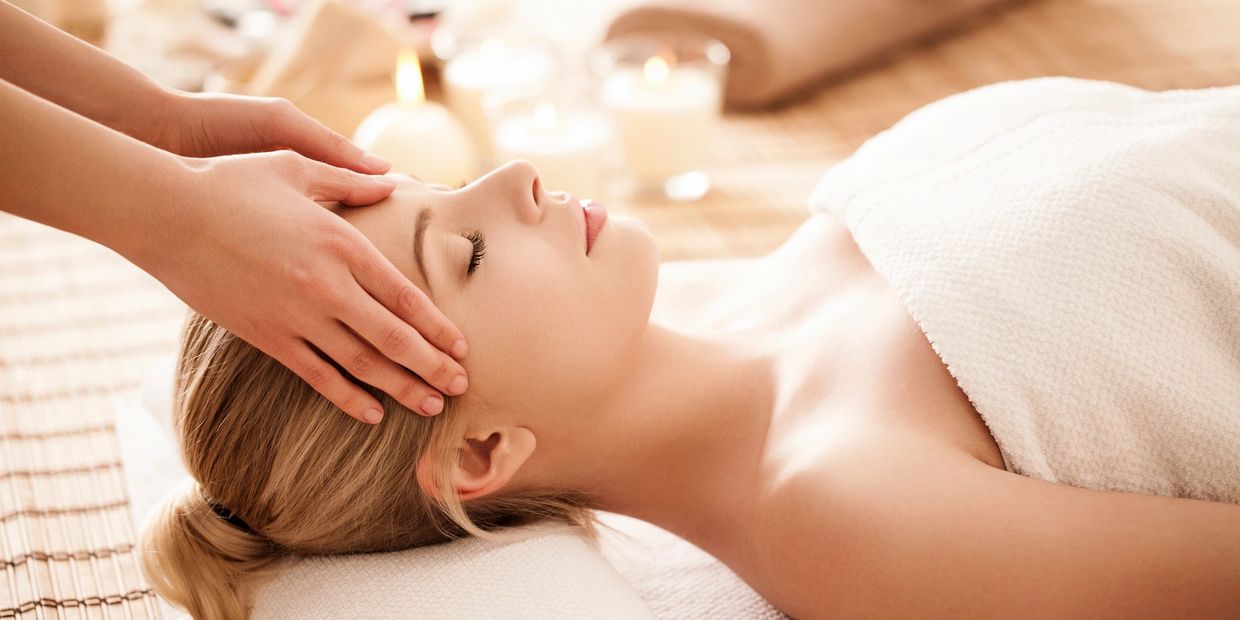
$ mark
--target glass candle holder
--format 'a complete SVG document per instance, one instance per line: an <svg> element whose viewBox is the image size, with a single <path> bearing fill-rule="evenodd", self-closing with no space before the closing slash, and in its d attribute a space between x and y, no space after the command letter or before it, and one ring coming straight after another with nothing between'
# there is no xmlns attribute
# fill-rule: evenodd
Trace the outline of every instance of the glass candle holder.
<svg viewBox="0 0 1240 620"><path fill-rule="evenodd" d="M543 186L552 191L565 191L578 197L605 200L608 188L606 183L614 149L614 131L608 116L581 96L553 88L552 92L495 93L483 99L493 131L491 165L499 165L514 159L526 159L538 168Z"/></svg>
<svg viewBox="0 0 1240 620"><path fill-rule="evenodd" d="M539 42L509 37L490 37L480 40L458 41L453 56L445 61L442 73L442 83L445 102L464 123L473 137L479 154L485 159L490 157L492 127L483 106L483 99L493 93L526 92L545 89L557 75L557 66L552 51Z"/></svg>
<svg viewBox="0 0 1240 620"><path fill-rule="evenodd" d="M677 201L697 200L709 190L710 179L704 168L712 151L723 106L724 83L731 54L723 43L708 37L687 34L675 36L634 35L611 40L592 53L589 64L595 76L598 99L612 118L623 154L625 170L637 193L652 193Z"/></svg>

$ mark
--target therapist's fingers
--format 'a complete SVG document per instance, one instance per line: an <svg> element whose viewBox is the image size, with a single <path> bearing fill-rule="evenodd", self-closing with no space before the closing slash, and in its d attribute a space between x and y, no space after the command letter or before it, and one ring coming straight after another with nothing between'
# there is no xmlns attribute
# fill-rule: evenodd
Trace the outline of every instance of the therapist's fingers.
<svg viewBox="0 0 1240 620"><path fill-rule="evenodd" d="M435 306L426 293L415 286L378 250L371 246L351 260L350 269L358 283L376 300L392 313L417 330L421 337L436 348L459 360L467 356L468 348L461 331Z"/></svg>
<svg viewBox="0 0 1240 620"><path fill-rule="evenodd" d="M426 415L434 415L441 412L443 405L443 395L366 342L353 331L337 321L333 321L333 325L318 336L314 344L326 355L330 357L357 379L388 394L411 410Z"/></svg>
<svg viewBox="0 0 1240 620"><path fill-rule="evenodd" d="M315 201L337 201L354 206L367 205L383 199L390 195L397 185L397 181L394 177L362 174L315 161L302 158L295 173L300 176L301 185L306 196Z"/></svg>
<svg viewBox="0 0 1240 620"><path fill-rule="evenodd" d="M382 419L382 409L377 399L347 379L333 366L307 345L304 341L299 340L295 346L273 356L344 412L360 421L368 423L376 423Z"/></svg>
<svg viewBox="0 0 1240 620"><path fill-rule="evenodd" d="M385 356L414 372L427 383L445 394L458 395L464 392L467 387L466 371L458 362L430 344L412 327L375 300L367 298L350 302L348 313L342 317L350 329L366 340ZM367 297L363 291L358 291L358 299Z"/></svg>
<svg viewBox="0 0 1240 620"><path fill-rule="evenodd" d="M344 137L303 112L285 99L273 99L274 110L267 125L267 141L286 147L314 160L363 173L381 174L390 170L390 163L378 156L362 149Z"/></svg>

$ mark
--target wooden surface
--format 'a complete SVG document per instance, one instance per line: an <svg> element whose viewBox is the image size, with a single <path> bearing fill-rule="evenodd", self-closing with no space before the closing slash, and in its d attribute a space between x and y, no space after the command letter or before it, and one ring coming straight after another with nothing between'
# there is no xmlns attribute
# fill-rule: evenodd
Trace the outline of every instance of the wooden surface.
<svg viewBox="0 0 1240 620"><path fill-rule="evenodd" d="M139 577L133 552L135 536L114 428L113 399L136 390L149 364L175 351L184 306L157 282L110 251L88 241L0 213L0 562L0 618L144 618L160 616L149 588ZM916 107L949 94L997 81L1048 75L1065 75L1119 81L1151 89L1191 88L1240 83L1240 4L1223 0L1047 0L1019 4L985 14L930 42L902 50L886 60L834 81L810 98L776 112L728 116L709 166L715 187L704 200L689 204L619 202L613 206L644 218L656 233L665 259L760 255L778 246L806 216L805 199L822 171ZM133 56L129 59L172 85L184 76L187 64ZM583 12L585 3L543 2L567 20L588 24L577 32L598 32L597 17Z"/></svg>

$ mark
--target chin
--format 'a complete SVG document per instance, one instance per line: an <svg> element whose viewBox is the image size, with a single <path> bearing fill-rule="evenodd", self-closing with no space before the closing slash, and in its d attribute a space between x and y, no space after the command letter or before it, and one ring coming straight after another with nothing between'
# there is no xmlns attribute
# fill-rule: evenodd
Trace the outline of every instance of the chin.
<svg viewBox="0 0 1240 620"><path fill-rule="evenodd" d="M624 253L653 254L648 259L657 265L659 258L659 250L651 230L645 222L632 216L609 216L608 226L613 226L613 244Z"/></svg>
<svg viewBox="0 0 1240 620"><path fill-rule="evenodd" d="M642 230L653 242L653 236L648 225L642 220L632 216L626 215L618 215L614 216L616 222L622 223L623 225L632 227Z"/></svg>
<svg viewBox="0 0 1240 620"><path fill-rule="evenodd" d="M615 265L614 280L624 292L623 306L631 309L635 321L644 325L648 322L654 299L658 281L660 254L658 246L648 226L640 220L627 216L621 216L609 221L608 225L614 225L608 250L613 254L608 260Z"/></svg>
<svg viewBox="0 0 1240 620"><path fill-rule="evenodd" d="M619 263L625 273L630 274L652 271L657 275L658 266L660 258L659 248L649 227L641 220L628 216L617 216L608 220L608 227L611 227L609 238L603 240L600 235L600 242L605 242L606 246L599 245L597 249L608 255L598 257L611 262Z"/></svg>

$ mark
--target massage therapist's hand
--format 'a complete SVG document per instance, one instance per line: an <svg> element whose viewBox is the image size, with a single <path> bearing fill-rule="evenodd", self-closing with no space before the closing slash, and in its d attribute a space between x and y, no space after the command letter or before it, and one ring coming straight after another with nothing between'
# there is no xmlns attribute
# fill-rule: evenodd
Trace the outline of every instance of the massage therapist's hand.
<svg viewBox="0 0 1240 620"><path fill-rule="evenodd" d="M465 355L459 332L357 229L313 201L340 201L356 205L372 203L392 193L394 181L348 171L383 173L388 167L281 99L191 94L168 89L119 60L0 0L0 161L0 209L90 239L115 250L162 281L187 304L286 365L348 413L365 420L379 403L315 353L315 348L363 381L384 391L415 411L438 413L443 397L410 370L453 395L464 390L463 368L437 348Z"/></svg>
<svg viewBox="0 0 1240 620"><path fill-rule="evenodd" d="M206 157L287 149L298 152L311 159L365 173L385 173L390 166L387 162L362 150L347 139L301 111L286 99L209 93L191 93L165 89L157 98L152 114L144 122L138 138L167 151L189 157Z"/></svg>
<svg viewBox="0 0 1240 620"><path fill-rule="evenodd" d="M466 388L463 366L441 351L465 355L463 336L403 274L355 227L314 201L339 201L349 205L367 205L390 195L396 184L391 177L363 175L302 157L288 150L269 153L185 160L189 170L182 194L154 220L155 229L140 235L144 245L122 253L158 279L194 309L284 364L337 406L362 421L377 422L382 413L377 400L342 375L314 350L319 350L362 381L383 390L414 411L432 415L442 410L442 392L456 395Z"/></svg>

